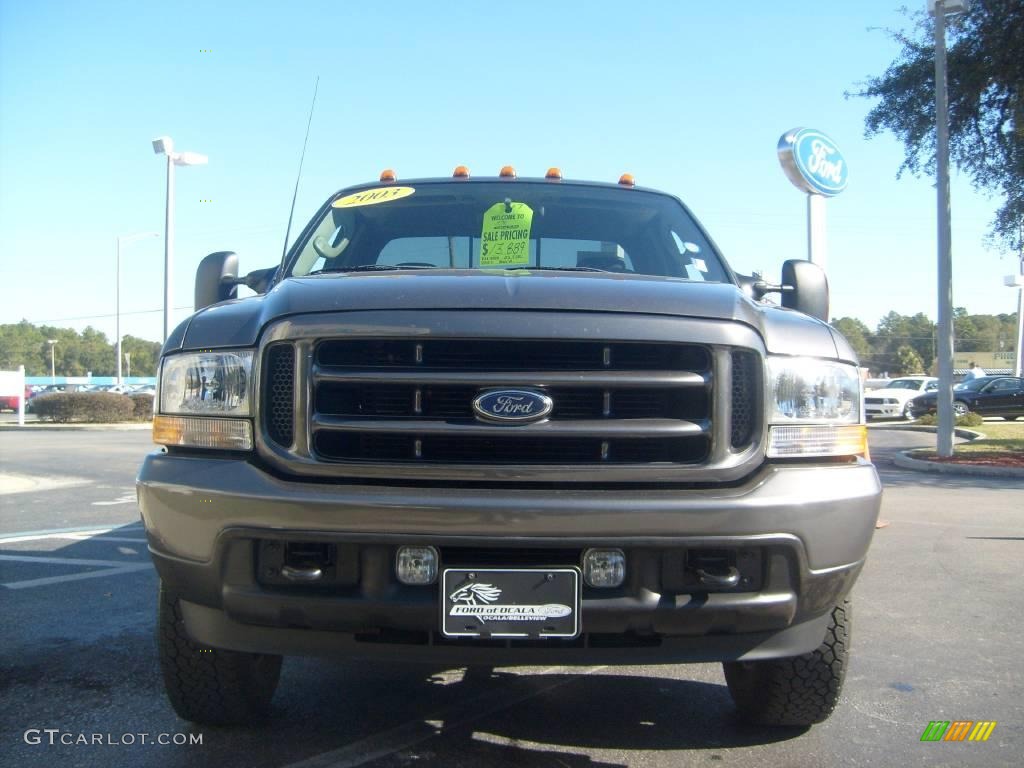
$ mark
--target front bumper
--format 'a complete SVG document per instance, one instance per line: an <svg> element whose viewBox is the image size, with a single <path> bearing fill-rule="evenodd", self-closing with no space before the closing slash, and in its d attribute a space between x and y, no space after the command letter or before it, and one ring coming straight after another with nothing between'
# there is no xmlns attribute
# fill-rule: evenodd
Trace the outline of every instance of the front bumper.
<svg viewBox="0 0 1024 768"><path fill-rule="evenodd" d="M866 418L901 418L904 414L906 403L895 403L878 404L874 403L865 403L864 408Z"/></svg>
<svg viewBox="0 0 1024 768"><path fill-rule="evenodd" d="M738 487L689 489L561 489L414 487L304 483L278 479L244 460L153 454L145 460L138 479L139 499L153 557L162 580L180 596L187 629L198 642L236 650L290 654L323 654L471 663L641 663L771 658L808 652L820 644L830 608L849 591L863 563L878 514L881 488L871 464L769 464ZM583 589L581 637L565 641L457 641L439 636L438 586L412 587L398 584L393 572L395 547L405 544L434 545L445 559L531 557L536 565L569 564L587 546L616 546L627 552L627 582L617 590ZM267 584L260 579L260 545L266 542L325 542L351 553L358 561L356 581L328 589ZM751 586L722 591L686 587L666 574L691 551L705 547L756 557L758 575Z"/></svg>

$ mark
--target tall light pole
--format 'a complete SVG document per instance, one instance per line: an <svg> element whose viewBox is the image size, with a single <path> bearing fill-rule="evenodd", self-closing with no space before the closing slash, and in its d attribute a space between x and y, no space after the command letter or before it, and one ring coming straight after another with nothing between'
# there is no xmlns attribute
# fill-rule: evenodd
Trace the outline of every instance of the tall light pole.
<svg viewBox="0 0 1024 768"><path fill-rule="evenodd" d="M51 385L55 384L55 346L59 340L51 339L46 341L50 345L51 359Z"/></svg>
<svg viewBox="0 0 1024 768"><path fill-rule="evenodd" d="M122 339L120 329L120 256L122 243L128 243L148 238L159 237L159 233L152 232L127 235L121 235L116 237L116 322L116 355L117 359L116 380L117 385L122 385Z"/></svg>
<svg viewBox="0 0 1024 768"><path fill-rule="evenodd" d="M1016 354L1015 360L1014 375L1018 377L1024 376L1024 250L1020 255L1020 275L1010 275L1005 278L1005 285L1009 287L1018 287L1018 294Z"/></svg>
<svg viewBox="0 0 1024 768"><path fill-rule="evenodd" d="M954 349L952 315L953 310L949 172L949 142L948 99L946 79L945 16L965 11L967 7L967 0L927 0L929 13L935 17L934 33L935 51L937 193L938 328L937 333L938 369L937 413L938 417L936 451L940 457L952 457L954 420L953 403L953 359Z"/></svg>
<svg viewBox="0 0 1024 768"><path fill-rule="evenodd" d="M172 279L174 223L174 167L178 165L185 166L208 164L208 156L193 152L175 152L173 140L169 137L165 136L153 140L152 145L155 153L167 155L167 163L165 226L164 291L163 331L163 340L166 341L171 329L171 319L173 294Z"/></svg>

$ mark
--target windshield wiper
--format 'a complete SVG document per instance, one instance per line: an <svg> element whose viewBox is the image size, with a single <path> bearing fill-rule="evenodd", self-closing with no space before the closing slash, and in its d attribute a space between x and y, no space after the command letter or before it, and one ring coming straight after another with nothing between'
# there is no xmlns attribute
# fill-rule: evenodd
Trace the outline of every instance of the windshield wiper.
<svg viewBox="0 0 1024 768"><path fill-rule="evenodd" d="M593 267L575 266L532 266L528 267L514 268L529 271L533 271L537 270L544 271L567 271L594 272L605 273L610 271Z"/></svg>
<svg viewBox="0 0 1024 768"><path fill-rule="evenodd" d="M331 267L313 271L306 276L327 273L342 272L391 271L413 269L432 269L435 267L422 266L400 265L363 264L365 265Z"/></svg>

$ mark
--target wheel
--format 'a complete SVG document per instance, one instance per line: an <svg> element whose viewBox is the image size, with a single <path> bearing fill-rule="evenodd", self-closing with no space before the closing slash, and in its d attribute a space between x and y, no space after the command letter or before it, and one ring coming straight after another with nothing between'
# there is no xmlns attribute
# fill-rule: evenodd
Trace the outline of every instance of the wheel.
<svg viewBox="0 0 1024 768"><path fill-rule="evenodd" d="M1003 416L1004 420L1009 421L1015 421L1015 420L1020 417L1015 415L1013 416Z"/></svg>
<svg viewBox="0 0 1024 768"><path fill-rule="evenodd" d="M822 644L812 652L795 657L753 662L728 662L723 664L727 685L741 718L750 723L773 726L807 726L825 721L834 709L839 698L848 662L852 609L850 601L846 600L833 609L828 630Z"/></svg>
<svg viewBox="0 0 1024 768"><path fill-rule="evenodd" d="M953 409L957 417L964 416L970 411L967 404L961 401L955 401L953 405Z"/></svg>
<svg viewBox="0 0 1024 768"><path fill-rule="evenodd" d="M909 421L914 419L912 403L908 401L905 405L903 409L903 418Z"/></svg>
<svg viewBox="0 0 1024 768"><path fill-rule="evenodd" d="M180 717L193 722L212 725L239 725L256 721L269 714L269 706L278 683L282 661L281 656L244 653L207 647L194 643L186 633L178 599L161 582L158 613L158 646L166 693L174 709Z"/></svg>

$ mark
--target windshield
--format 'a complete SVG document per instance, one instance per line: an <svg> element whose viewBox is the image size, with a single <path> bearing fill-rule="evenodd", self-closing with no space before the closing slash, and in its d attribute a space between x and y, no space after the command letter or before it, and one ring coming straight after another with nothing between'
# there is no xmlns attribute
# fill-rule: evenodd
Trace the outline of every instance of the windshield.
<svg viewBox="0 0 1024 768"><path fill-rule="evenodd" d="M563 269L643 274L713 282L731 282L729 273L695 221L677 201L666 195L637 190L543 182L423 182L412 186L381 186L335 199L289 263L285 274L295 276L362 269Z"/></svg>
<svg viewBox="0 0 1024 768"><path fill-rule="evenodd" d="M912 379L899 379L889 382L885 387L885 389L903 389L916 390L920 389L921 381Z"/></svg>
<svg viewBox="0 0 1024 768"><path fill-rule="evenodd" d="M954 390L978 390L991 381L991 379L980 379L974 379L963 381L954 385Z"/></svg>

